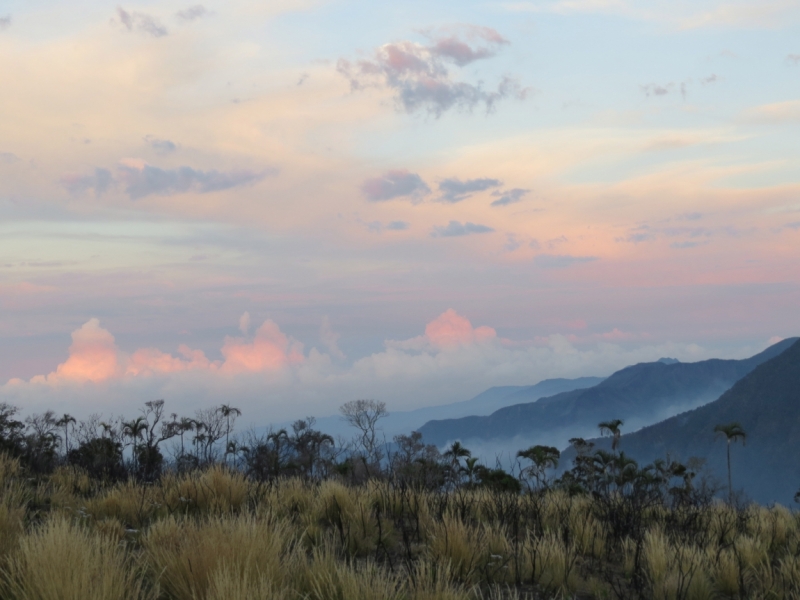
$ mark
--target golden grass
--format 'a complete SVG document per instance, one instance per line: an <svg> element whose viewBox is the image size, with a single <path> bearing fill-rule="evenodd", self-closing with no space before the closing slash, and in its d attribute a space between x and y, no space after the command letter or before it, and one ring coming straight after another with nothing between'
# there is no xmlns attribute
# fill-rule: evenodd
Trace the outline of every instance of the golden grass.
<svg viewBox="0 0 800 600"><path fill-rule="evenodd" d="M28 479L16 461L0 454L0 599L157 598L168 600L322 600L334 599L461 600L543 598L588 598L635 597L634 584L640 597L656 600L708 600L720 598L800 599L800 528L797 513L782 507L734 509L720 503L683 514L658 505L642 511L640 532L616 537L595 500L556 490L530 496L494 493L486 489L443 492L409 490L376 480L354 488L334 479L317 483L290 478L260 485L223 466L186 474L167 474L154 484L95 482L78 469L60 468L48 477ZM681 529L682 518L696 529Z"/></svg>
<svg viewBox="0 0 800 600"><path fill-rule="evenodd" d="M89 530L62 517L57 517L28 533L20 539L18 550L11 556L3 569L4 589L3 597L16 600L136 600L155 597L144 592L142 573L117 540Z"/></svg>
<svg viewBox="0 0 800 600"><path fill-rule="evenodd" d="M198 521L185 518L168 517L153 524L143 538L142 543L153 574L170 597L182 600L202 600L208 597L211 581L216 580L217 590L225 578L216 571L236 571L241 579L249 578L254 586L262 577L280 588L287 576L286 565L290 564L294 553L291 533L286 525L266 520L258 520L250 516L222 517L216 516Z"/></svg>

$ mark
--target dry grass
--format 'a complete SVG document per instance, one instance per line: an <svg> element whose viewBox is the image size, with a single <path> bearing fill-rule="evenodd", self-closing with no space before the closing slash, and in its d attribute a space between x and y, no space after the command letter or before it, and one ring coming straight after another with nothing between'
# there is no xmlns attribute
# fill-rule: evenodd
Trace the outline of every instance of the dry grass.
<svg viewBox="0 0 800 600"><path fill-rule="evenodd" d="M221 466L183 475L168 474L152 485L129 482L102 485L78 470L61 468L48 477L28 480L16 461L0 454L0 567L3 599L113 599L154 598L184 600L263 599L286 600L358 599L447 600L510 600L526 598L644 598L658 600L740 598L800 599L800 528L797 514L783 507L735 509L719 504L682 513L658 505L640 511L640 528L617 537L594 499L553 491L535 495L498 494L485 489L442 492L409 490L376 480L355 488L338 481L310 482L292 478L261 485Z"/></svg>
<svg viewBox="0 0 800 600"><path fill-rule="evenodd" d="M3 569L4 591L3 597L18 600L136 600L154 597L144 592L142 572L117 540L92 531L61 517L56 517L20 538L18 550L11 556Z"/></svg>

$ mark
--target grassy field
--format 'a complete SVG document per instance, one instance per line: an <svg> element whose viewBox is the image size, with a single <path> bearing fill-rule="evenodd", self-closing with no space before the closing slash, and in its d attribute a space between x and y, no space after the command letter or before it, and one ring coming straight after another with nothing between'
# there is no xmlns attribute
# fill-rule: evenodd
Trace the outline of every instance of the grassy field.
<svg viewBox="0 0 800 600"><path fill-rule="evenodd" d="M182 474L166 473L153 483L97 481L76 467L60 467L47 476L27 477L17 460L0 454L0 564L3 598L99 600L161 598L185 600L292 599L387 599L452 600L484 598L800 598L800 529L797 515L784 507L731 507L722 503L694 506L639 505L622 495L569 495L566 490L543 490L520 494L466 486L448 491L425 491L379 479L352 486L336 478L319 481L292 477L259 483L220 465Z"/></svg>

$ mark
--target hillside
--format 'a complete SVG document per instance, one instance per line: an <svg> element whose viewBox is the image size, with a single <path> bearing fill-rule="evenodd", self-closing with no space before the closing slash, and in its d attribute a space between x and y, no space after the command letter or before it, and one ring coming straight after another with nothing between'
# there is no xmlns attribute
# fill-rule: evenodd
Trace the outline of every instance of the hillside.
<svg viewBox="0 0 800 600"><path fill-rule="evenodd" d="M419 429L427 442L442 445L456 439L466 441L510 440L520 447L530 443L539 443L563 447L572 436L589 437L596 434L596 424L600 421L615 418L625 419L628 427L637 428L652 424L689 409L711 402L759 365L782 352L793 343L795 339L783 341L750 358L742 360L726 360L714 359L691 363L664 361L639 364L624 368L591 388L566 392L542 399L534 403L521 403L498 410L490 415L431 421Z"/></svg>
<svg viewBox="0 0 800 600"><path fill-rule="evenodd" d="M410 433L432 419L449 419L463 417L469 415L488 415L500 408L524 402L534 402L541 398L568 391L589 388L604 380L599 377L583 377L574 379L555 378L543 380L533 385L523 386L494 386L468 400L447 404L421 408L409 411L395 411L393 406L388 406L389 415L380 421L379 425L382 434L389 442L394 435ZM354 430L342 420L339 415L318 418L314 427L331 435L349 438L354 434ZM280 423L272 426L277 429L290 427L290 423Z"/></svg>
<svg viewBox="0 0 800 600"><path fill-rule="evenodd" d="M788 350L757 367L714 402L621 437L620 449L641 463L669 456L683 461L693 456L707 458L707 469L723 484L726 480L726 442L712 430L716 425L738 421L747 433L746 445L733 444L731 451L734 489L743 489L747 496L761 503L778 502L792 506L794 493L800 488L800 342L795 342ZM608 440L593 440L600 447L608 447Z"/></svg>

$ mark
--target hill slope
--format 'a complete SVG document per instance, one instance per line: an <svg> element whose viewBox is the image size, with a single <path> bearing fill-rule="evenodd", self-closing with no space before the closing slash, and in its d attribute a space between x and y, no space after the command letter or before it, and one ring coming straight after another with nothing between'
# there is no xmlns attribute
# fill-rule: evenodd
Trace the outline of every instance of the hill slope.
<svg viewBox="0 0 800 600"><path fill-rule="evenodd" d="M786 351L757 367L714 402L621 437L620 449L641 463L668 455L681 461L693 456L707 458L707 468L723 485L727 478L725 440L713 431L716 425L738 421L747 432L746 447L738 443L731 446L732 473L734 489L743 489L750 498L762 503L778 502L791 506L794 493L800 488L800 342L796 342ZM600 447L608 447L608 439L593 440Z"/></svg>
<svg viewBox="0 0 800 600"><path fill-rule="evenodd" d="M469 415L488 415L500 408L523 402L533 402L544 397L572 390L589 388L604 380L599 377L583 377L574 379L557 378L544 380L534 385L524 386L496 386L488 389L469 400L406 411L394 411L392 405L388 407L390 415L378 423L383 434L389 442L394 435L410 433L432 419L444 419L457 418ZM314 427L334 436L342 435L347 439L354 434L354 430L342 420L339 415L318 418ZM291 423L279 423L274 426L278 429L284 427L288 428Z"/></svg>
<svg viewBox="0 0 800 600"><path fill-rule="evenodd" d="M709 360L692 363L641 363L618 371L594 387L562 393L531 403L522 403L498 410L488 416L477 416L427 422L420 430L427 442L442 445L454 439L481 441L518 438L518 445L541 443L563 447L570 437L596 435L598 421L616 418L626 419L626 426L634 429L655 423L683 411L711 402L760 364L781 353L793 343L795 339L783 341L750 358L742 360Z"/></svg>

